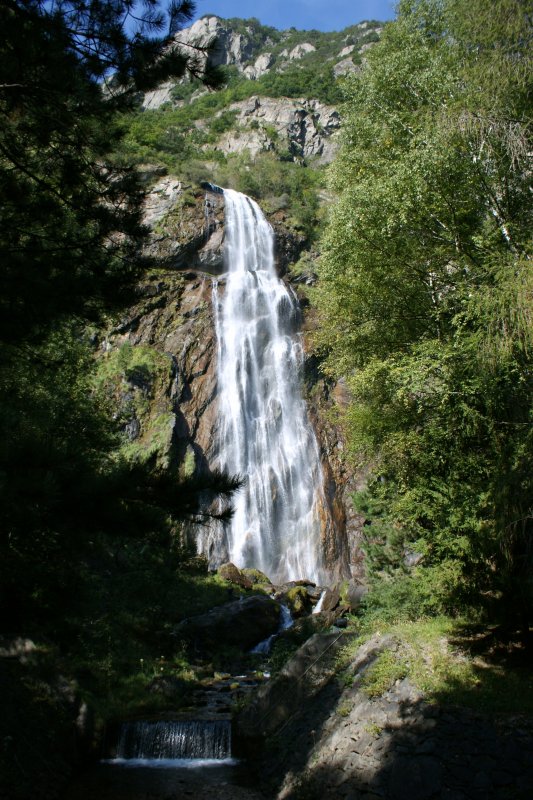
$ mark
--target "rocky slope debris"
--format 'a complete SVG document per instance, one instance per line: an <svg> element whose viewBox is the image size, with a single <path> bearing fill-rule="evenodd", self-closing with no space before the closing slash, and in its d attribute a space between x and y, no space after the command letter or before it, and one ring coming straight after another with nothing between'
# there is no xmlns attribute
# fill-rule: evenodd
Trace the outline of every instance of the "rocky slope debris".
<svg viewBox="0 0 533 800"><path fill-rule="evenodd" d="M253 703L238 716L237 729L244 742L254 742L249 754L258 753L262 737L268 737L269 745L263 752L260 768L262 784L269 787L269 796L278 800L296 800L303 797L330 800L468 800L527 800L533 791L533 768L529 756L533 746L532 730L522 721L510 719L496 721L480 713L461 708L447 708L426 702L422 693L406 679L398 679L390 689L377 696L369 696L361 679L383 653L396 653L397 644L393 637L378 634L354 650L346 674L350 678L339 682L335 661L350 639L350 635L341 634L317 634L302 646L274 679L260 688Z"/></svg>

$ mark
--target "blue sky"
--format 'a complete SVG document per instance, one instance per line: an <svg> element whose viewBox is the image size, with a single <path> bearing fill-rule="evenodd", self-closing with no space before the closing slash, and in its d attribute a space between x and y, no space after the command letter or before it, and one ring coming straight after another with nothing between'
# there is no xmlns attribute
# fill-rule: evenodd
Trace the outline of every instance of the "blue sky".
<svg viewBox="0 0 533 800"><path fill-rule="evenodd" d="M239 17L243 18L256 17L264 24L281 29L292 27L299 29L316 29L324 31L339 30L366 19L388 20L394 17L394 0L251 0L196 0L197 17L210 13L226 18L231 17Z"/></svg>

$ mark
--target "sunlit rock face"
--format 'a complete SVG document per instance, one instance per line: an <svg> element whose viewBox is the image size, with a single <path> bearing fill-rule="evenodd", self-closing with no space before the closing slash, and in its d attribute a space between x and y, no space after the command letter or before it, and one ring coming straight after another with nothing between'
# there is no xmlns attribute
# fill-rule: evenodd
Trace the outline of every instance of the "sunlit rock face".
<svg viewBox="0 0 533 800"><path fill-rule="evenodd" d="M226 21L214 16L208 16L198 20L191 26L175 34L175 40L185 53L199 48L210 48L208 56L209 64L213 66L228 65L234 65L242 71L245 62L249 60L255 50L252 36L244 35L233 30Z"/></svg>
<svg viewBox="0 0 533 800"><path fill-rule="evenodd" d="M227 216L227 197L195 192L195 205L181 202L185 192L192 193L191 185L163 176L151 189L146 202L146 221L154 230L146 251L160 266L149 274L138 288L138 298L109 331L100 348L109 354L126 344L160 353L169 367L156 372L135 413L131 410L130 394L143 389L118 381L117 408L124 419L131 447L157 454L158 463L177 465L184 475L207 473L220 463L222 428L224 424L221 409L219 328L223 323L223 307L229 288L228 256L229 222ZM300 543L291 555L281 540L273 543L271 560L254 562L252 555L246 562L261 568L274 581L275 574L310 579L321 571L333 579L349 575L348 564L358 558L350 531L353 522L347 503L354 487L342 462L342 434L331 421L317 376L306 376L307 394L312 390L313 399L303 400L300 393L300 367L308 361L299 328L307 325L295 292L300 284L290 284L290 264L296 261L304 241L285 227L281 218L273 218L275 236L257 208L255 220L261 219L258 247L267 246L263 270L248 271L245 280L253 283L262 277L268 297L276 299L276 313L270 323L260 309L267 299L254 298L258 340L267 345L265 353L257 356L256 377L269 393L268 424L289 426L289 443L298 434L305 445L298 469L305 471L302 494L312 498L306 512L299 510L298 515L309 520L311 553ZM199 525L190 533L195 541L202 537L204 550L217 564L230 560L231 539L218 528L208 531ZM281 412L272 382L274 358L279 358L297 391L296 411ZM268 496L274 507L276 537L295 527L291 516L288 525L277 523L283 492L285 478L273 480ZM239 307L239 298L252 299L245 289L235 288L232 303ZM277 446L273 446L274 457L265 471L279 471ZM276 348L267 342L273 328L278 338ZM164 418L166 427L164 441L159 429ZM314 481L321 475L322 488L317 490ZM241 552L246 552L246 536ZM243 471L238 462L234 468Z"/></svg>
<svg viewBox="0 0 533 800"><path fill-rule="evenodd" d="M237 113L236 123L238 131L231 130L222 136L214 147L227 154L237 152L249 151L253 157L262 151L274 149L276 137L286 141L287 148L295 158L315 158L319 164L331 163L337 148L337 133L340 127L340 119L338 111L333 107L315 100L283 98L270 98L253 96L248 99L231 104L229 109Z"/></svg>

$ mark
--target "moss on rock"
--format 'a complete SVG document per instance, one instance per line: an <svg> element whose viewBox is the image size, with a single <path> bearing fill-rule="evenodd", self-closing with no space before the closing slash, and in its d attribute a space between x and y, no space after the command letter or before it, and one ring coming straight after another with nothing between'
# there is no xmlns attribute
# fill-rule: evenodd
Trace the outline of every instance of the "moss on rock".
<svg viewBox="0 0 533 800"><path fill-rule="evenodd" d="M251 589L253 584L251 580L240 570L232 563L228 561L228 563L221 565L218 571L218 575L225 580L244 589Z"/></svg>
<svg viewBox="0 0 533 800"><path fill-rule="evenodd" d="M285 599L292 613L293 617L300 617L308 613L311 609L311 599L306 587L302 586L294 586L287 591Z"/></svg>

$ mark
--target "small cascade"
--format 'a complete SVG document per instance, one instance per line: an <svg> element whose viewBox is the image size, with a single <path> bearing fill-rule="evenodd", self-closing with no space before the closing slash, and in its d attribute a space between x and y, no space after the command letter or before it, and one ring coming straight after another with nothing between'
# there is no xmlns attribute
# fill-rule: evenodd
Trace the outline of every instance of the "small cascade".
<svg viewBox="0 0 533 800"><path fill-rule="evenodd" d="M316 605L315 606L312 613L317 614L321 612L322 610L323 605L327 590L323 590Z"/></svg>
<svg viewBox="0 0 533 800"><path fill-rule="evenodd" d="M122 725L117 750L117 759L158 759L227 759L231 757L231 720L188 720L184 721L127 722Z"/></svg>
<svg viewBox="0 0 533 800"><path fill-rule="evenodd" d="M285 630L286 630L293 626L294 623L289 607L281 603L281 611L280 626L278 632L278 634Z"/></svg>
<svg viewBox="0 0 533 800"><path fill-rule="evenodd" d="M290 610L286 605L281 604L281 611L280 622L278 630L276 633L271 635L262 641L251 650L250 652L254 654L259 654L268 655L270 652L274 642L281 632L290 628L294 623Z"/></svg>

